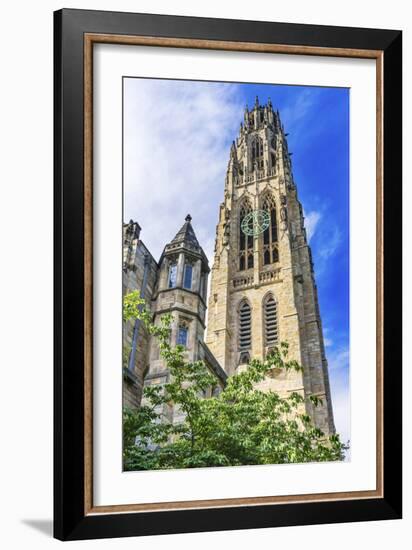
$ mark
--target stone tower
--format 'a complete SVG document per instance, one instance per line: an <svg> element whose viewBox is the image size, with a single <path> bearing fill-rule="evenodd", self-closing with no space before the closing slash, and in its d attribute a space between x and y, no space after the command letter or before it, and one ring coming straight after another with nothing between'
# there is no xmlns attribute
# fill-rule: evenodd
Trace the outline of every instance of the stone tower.
<svg viewBox="0 0 412 550"><path fill-rule="evenodd" d="M152 298L151 310L156 324L164 313L172 314L171 337L171 343L180 344L186 348L186 360L190 362L205 358L208 368L215 373L218 386L222 387L226 378L224 372L211 355L204 343L207 283L209 269L207 257L199 244L191 224L191 216L187 215L184 224L170 243L166 245L159 261L159 269L156 288ZM151 338L148 360L148 369L144 381L144 385L161 384L169 382L169 372L165 366L162 359L159 355L159 348L156 339ZM170 405L163 412L170 421L180 421L180 412Z"/></svg>
<svg viewBox="0 0 412 550"><path fill-rule="evenodd" d="M250 358L264 359L273 347L285 340L289 345L289 358L297 360L303 366L303 372L272 372L261 386L286 395L294 390L305 396L306 410L317 426L327 434L335 433L328 373L311 251L307 241L303 214L292 173L291 159L283 126L278 112L274 111L270 100L262 107L257 98L252 110L245 110L238 137L231 147L225 182L224 199L220 207L216 236L208 312L207 345L229 377L239 369L246 368ZM312 395L320 397L324 404L315 408L308 398Z"/></svg>

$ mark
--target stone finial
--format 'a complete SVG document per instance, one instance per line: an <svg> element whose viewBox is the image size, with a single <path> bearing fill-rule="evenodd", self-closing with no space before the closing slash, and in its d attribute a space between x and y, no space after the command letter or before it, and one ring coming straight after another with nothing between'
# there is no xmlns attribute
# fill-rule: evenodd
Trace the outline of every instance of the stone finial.
<svg viewBox="0 0 412 550"><path fill-rule="evenodd" d="M190 214L188 214L185 219L186 222L191 222L192 218Z"/></svg>

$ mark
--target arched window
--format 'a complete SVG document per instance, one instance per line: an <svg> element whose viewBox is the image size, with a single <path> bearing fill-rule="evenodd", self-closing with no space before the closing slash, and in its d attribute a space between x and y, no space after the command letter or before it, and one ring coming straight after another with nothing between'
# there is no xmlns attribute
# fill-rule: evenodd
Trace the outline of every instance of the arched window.
<svg viewBox="0 0 412 550"><path fill-rule="evenodd" d="M273 153L272 152L270 156L271 160L271 166L272 170L275 170L276 167L275 154Z"/></svg>
<svg viewBox="0 0 412 550"><path fill-rule="evenodd" d="M246 351L251 349L251 309L249 303L245 301L241 305L239 309L239 351Z"/></svg>
<svg viewBox="0 0 412 550"><path fill-rule="evenodd" d="M239 215L239 270L241 271L247 269L253 268L253 235L246 235L242 230L241 225L243 220L252 210L249 202L245 201L240 208Z"/></svg>
<svg viewBox="0 0 412 550"><path fill-rule="evenodd" d="M272 295L268 295L264 301L264 326L265 346L269 347L278 344L278 318L277 303Z"/></svg>
<svg viewBox="0 0 412 550"><path fill-rule="evenodd" d="M258 165L259 165L264 162L263 161L263 139L257 136L253 139L251 146L252 158L252 168L254 165L255 161L258 161Z"/></svg>
<svg viewBox="0 0 412 550"><path fill-rule="evenodd" d="M266 265L274 263L279 261L278 242L278 235L277 218L275 201L271 195L267 195L264 199L262 205L262 209L268 212L270 216L270 224L267 229L263 233L263 264Z"/></svg>

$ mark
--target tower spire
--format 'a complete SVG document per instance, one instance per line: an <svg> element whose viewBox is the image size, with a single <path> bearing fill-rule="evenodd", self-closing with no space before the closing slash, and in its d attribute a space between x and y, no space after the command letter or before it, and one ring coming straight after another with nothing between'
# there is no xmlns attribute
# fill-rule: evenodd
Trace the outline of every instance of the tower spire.
<svg viewBox="0 0 412 550"><path fill-rule="evenodd" d="M185 218L185 222L173 239L167 247L178 245L188 245L191 247L201 249L193 228L191 224L192 217L189 213Z"/></svg>

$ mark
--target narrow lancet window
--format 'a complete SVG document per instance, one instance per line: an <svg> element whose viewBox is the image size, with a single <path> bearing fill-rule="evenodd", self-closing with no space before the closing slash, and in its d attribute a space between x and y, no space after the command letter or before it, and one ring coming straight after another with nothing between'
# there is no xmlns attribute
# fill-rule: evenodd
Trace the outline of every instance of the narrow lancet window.
<svg viewBox="0 0 412 550"><path fill-rule="evenodd" d="M249 204L250 203L245 203L240 207L239 218L239 270L242 271L246 269L250 269L254 267L253 246L253 235L246 235L242 229L242 222L245 217L253 210Z"/></svg>
<svg viewBox="0 0 412 550"><path fill-rule="evenodd" d="M274 174L276 170L276 165L275 154L273 153L272 152L270 156L271 160L271 164L272 174Z"/></svg>
<svg viewBox="0 0 412 550"><path fill-rule="evenodd" d="M263 200L262 209L268 212L270 217L270 224L264 232L263 235L263 264L268 265L279 261L278 242L278 230L276 208L275 200L269 195Z"/></svg>
<svg viewBox="0 0 412 550"><path fill-rule="evenodd" d="M263 167L263 139L257 136L253 139L251 146L252 168L253 169L255 165L259 168Z"/></svg>
<svg viewBox="0 0 412 550"><path fill-rule="evenodd" d="M177 275L177 264L172 264L169 269L168 287L171 288L172 288L176 287Z"/></svg>
<svg viewBox="0 0 412 550"><path fill-rule="evenodd" d="M251 346L251 310L250 306L247 302L243 302L239 309L239 351L245 351L250 350Z"/></svg>
<svg viewBox="0 0 412 550"><path fill-rule="evenodd" d="M183 347L187 347L188 335L188 329L186 326L182 325L178 327L177 344L183 346Z"/></svg>
<svg viewBox="0 0 412 550"><path fill-rule="evenodd" d="M264 303L264 321L265 345L268 347L273 346L278 344L278 319L277 304L273 296L269 295L266 299Z"/></svg>
<svg viewBox="0 0 412 550"><path fill-rule="evenodd" d="M187 289L191 290L192 286L192 275L193 269L191 264L187 264L185 265L184 276L184 288Z"/></svg>

